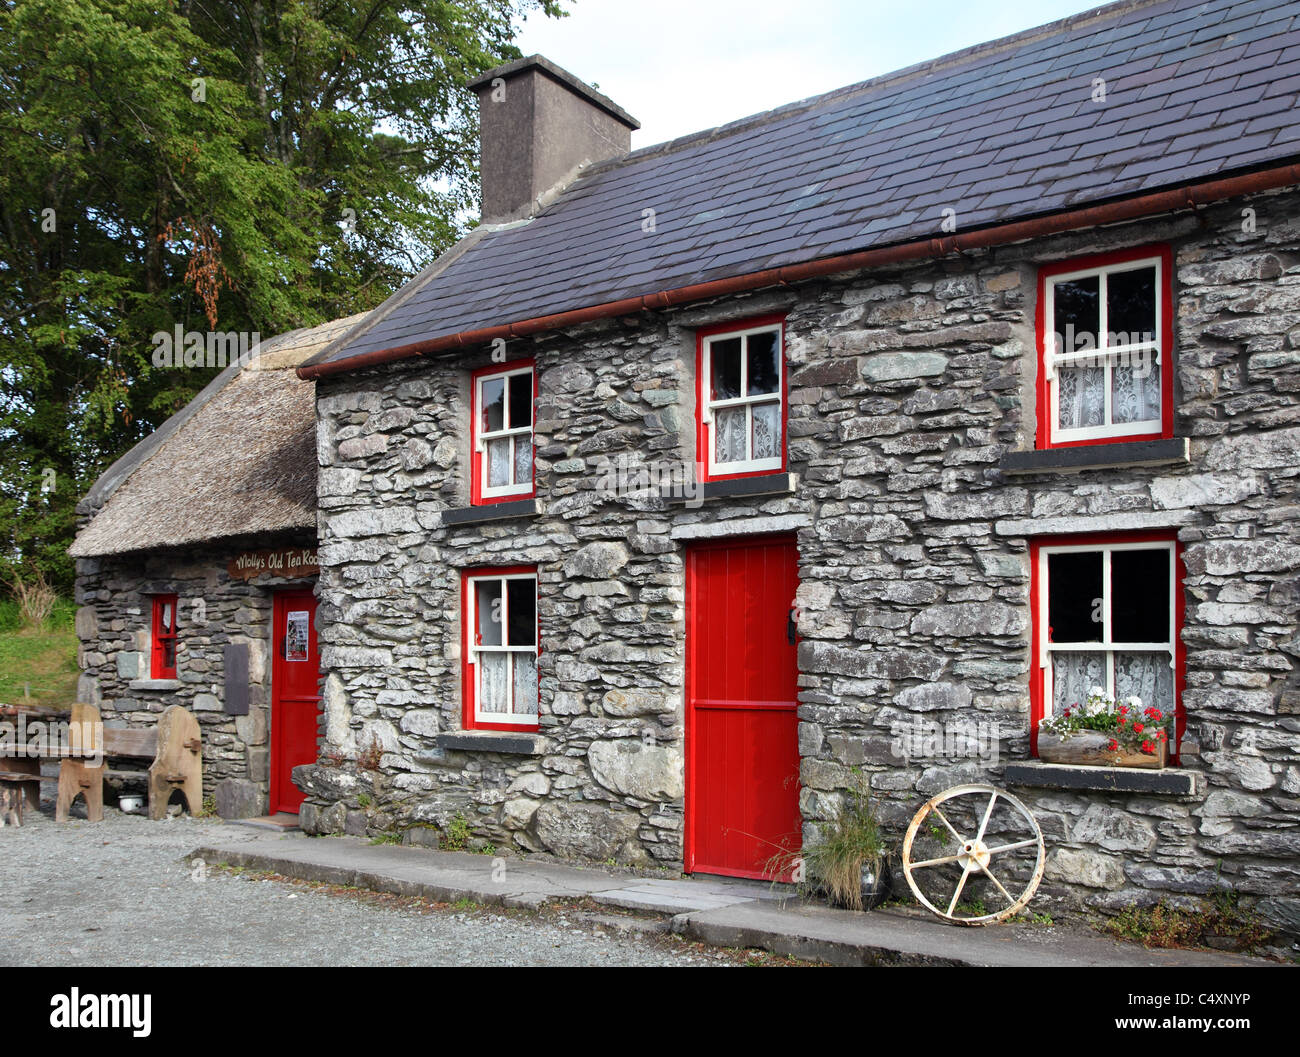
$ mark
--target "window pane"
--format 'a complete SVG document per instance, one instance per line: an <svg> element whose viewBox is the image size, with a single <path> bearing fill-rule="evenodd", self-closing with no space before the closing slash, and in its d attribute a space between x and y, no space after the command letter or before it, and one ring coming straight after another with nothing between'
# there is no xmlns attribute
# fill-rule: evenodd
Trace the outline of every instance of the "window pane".
<svg viewBox="0 0 1300 1057"><path fill-rule="evenodd" d="M176 644L175 639L165 639L162 643L163 666L170 670L176 666Z"/></svg>
<svg viewBox="0 0 1300 1057"><path fill-rule="evenodd" d="M1155 350L1143 350L1138 355L1121 357L1112 370L1112 423L1159 422L1161 417L1160 366L1155 361Z"/></svg>
<svg viewBox="0 0 1300 1057"><path fill-rule="evenodd" d="M516 653L511 655L513 663L514 714L534 716L538 714L538 694L536 658L530 654Z"/></svg>
<svg viewBox="0 0 1300 1057"><path fill-rule="evenodd" d="M1054 331L1058 337L1056 349L1058 353L1081 351L1096 347L1099 328L1099 279L1096 275L1054 284Z"/></svg>
<svg viewBox="0 0 1300 1057"><path fill-rule="evenodd" d="M769 332L747 336L748 374L748 395L771 394L779 391L780 379L777 332Z"/></svg>
<svg viewBox="0 0 1300 1057"><path fill-rule="evenodd" d="M1102 554L1098 551L1048 554L1048 598L1050 641L1059 643L1101 641L1103 637L1102 610Z"/></svg>
<svg viewBox="0 0 1300 1057"><path fill-rule="evenodd" d="M1065 709L1085 704L1091 688L1098 687L1105 691L1107 686L1105 653L1055 652L1051 655L1053 682L1052 714L1059 714Z"/></svg>
<svg viewBox="0 0 1300 1057"><path fill-rule="evenodd" d="M1149 266L1131 271L1112 273L1107 276L1108 345L1120 345L1156 340L1155 305L1156 290L1155 267Z"/></svg>
<svg viewBox="0 0 1300 1057"><path fill-rule="evenodd" d="M713 394L714 399L727 399L741 396L740 376L741 372L741 339L739 337L711 342L710 348Z"/></svg>
<svg viewBox="0 0 1300 1057"><path fill-rule="evenodd" d="M510 665L508 653L480 653L478 657L479 687L477 705L479 712L496 713L506 713L508 708L507 692Z"/></svg>
<svg viewBox="0 0 1300 1057"><path fill-rule="evenodd" d="M509 486L512 452L511 438L507 437L496 440L488 441L486 455L488 466L488 478L487 483L489 487Z"/></svg>
<svg viewBox="0 0 1300 1057"><path fill-rule="evenodd" d="M1111 557L1112 596L1112 642L1169 642L1171 637L1170 610L1169 554L1167 549L1113 551Z"/></svg>
<svg viewBox="0 0 1300 1057"><path fill-rule="evenodd" d="M512 375L509 379L509 406L510 428L516 428L532 425L533 385L532 373Z"/></svg>
<svg viewBox="0 0 1300 1057"><path fill-rule="evenodd" d="M536 580L529 579L513 579L506 581L508 594L508 646L529 646L536 645L537 620L536 615Z"/></svg>
<svg viewBox="0 0 1300 1057"><path fill-rule="evenodd" d="M477 625L478 645L491 646L503 645L502 636L502 611L501 580L476 580L474 584Z"/></svg>
<svg viewBox="0 0 1300 1057"><path fill-rule="evenodd" d="M170 633L175 631L174 611L172 603L168 602L162 604L161 609L161 629L163 633Z"/></svg>
<svg viewBox="0 0 1300 1057"><path fill-rule="evenodd" d="M746 457L746 411L743 406L723 409L716 412L714 424L715 442L714 462L719 463L744 461Z"/></svg>
<svg viewBox="0 0 1300 1057"><path fill-rule="evenodd" d="M513 438L514 448L514 484L529 484L532 479L532 463L533 445L531 435L520 435Z"/></svg>
<svg viewBox="0 0 1300 1057"><path fill-rule="evenodd" d="M495 431L504 428L504 378L491 378L483 381L481 385L482 415L481 428L485 431Z"/></svg>
<svg viewBox="0 0 1300 1057"><path fill-rule="evenodd" d="M753 434L752 443L753 459L778 458L781 450L781 409L779 403L764 403L753 405Z"/></svg>
<svg viewBox="0 0 1300 1057"><path fill-rule="evenodd" d="M1103 366L1058 367L1058 428L1079 428L1105 425L1104 387L1105 375Z"/></svg>
<svg viewBox="0 0 1300 1057"><path fill-rule="evenodd" d="M1174 674L1169 663L1170 657L1167 652L1149 653L1115 653L1116 697L1123 702L1132 695L1140 698L1143 707L1155 707L1167 712L1174 709Z"/></svg>

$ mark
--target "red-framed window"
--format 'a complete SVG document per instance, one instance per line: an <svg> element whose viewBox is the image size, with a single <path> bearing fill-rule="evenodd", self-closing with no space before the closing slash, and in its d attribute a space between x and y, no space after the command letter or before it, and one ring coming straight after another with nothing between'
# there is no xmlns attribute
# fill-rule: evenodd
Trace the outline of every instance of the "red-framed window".
<svg viewBox="0 0 1300 1057"><path fill-rule="evenodd" d="M1152 705L1177 716L1171 756L1176 757L1186 723L1182 704L1186 652L1180 637L1184 618L1183 566L1181 548L1174 533L1127 533L1049 538L1030 543L1033 665L1031 669L1031 741L1036 754L1038 725L1044 717L1083 703L1094 686L1117 700L1137 696L1145 708Z"/></svg>
<svg viewBox="0 0 1300 1057"><path fill-rule="evenodd" d="M174 594L152 596L151 634L151 654L150 677L154 679L175 679L177 675L176 661L177 647L177 624L178 596Z"/></svg>
<svg viewBox="0 0 1300 1057"><path fill-rule="evenodd" d="M537 729L539 708L538 659L540 652L540 629L537 607L537 573L534 567L515 566L462 572L464 728L506 730Z"/></svg>
<svg viewBox="0 0 1300 1057"><path fill-rule="evenodd" d="M1039 269L1037 325L1039 357L1037 395L1037 448L1045 448L1110 443L1127 440L1173 437L1173 339L1172 252L1168 246L1150 246L1058 262Z"/></svg>
<svg viewBox="0 0 1300 1057"><path fill-rule="evenodd" d="M784 316L769 316L738 323L702 329L697 334L697 460L704 480L758 476L783 471L786 465L787 385L784 346Z"/></svg>
<svg viewBox="0 0 1300 1057"><path fill-rule="evenodd" d="M517 361L478 370L471 374L472 433L471 504L478 505L528 498L535 494L534 456L534 411L536 395L536 371L533 361Z"/></svg>

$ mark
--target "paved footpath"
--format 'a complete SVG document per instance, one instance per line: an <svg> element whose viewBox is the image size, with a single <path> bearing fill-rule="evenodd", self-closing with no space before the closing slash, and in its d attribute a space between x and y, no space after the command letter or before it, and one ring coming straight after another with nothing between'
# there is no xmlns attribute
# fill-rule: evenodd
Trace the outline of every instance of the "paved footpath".
<svg viewBox="0 0 1300 1057"><path fill-rule="evenodd" d="M450 902L465 899L492 906L540 908L557 901L586 900L610 907L664 916L665 927L686 938L729 947L750 947L843 965L1094 966L1116 967L1269 965L1265 960L1220 953L1146 949L1076 928L1022 924L969 928L947 925L917 909L892 909L856 914L794 899L764 883L699 878L645 878L607 870L394 845L372 845L358 837L317 838L254 831L258 837L210 842L194 848L194 857L305 879Z"/></svg>
<svg viewBox="0 0 1300 1057"><path fill-rule="evenodd" d="M0 828L0 966L181 966L204 965L275 966L706 966L733 965L743 960L728 952L692 944L645 929L628 930L624 921L596 922L562 906L537 914L454 908L426 912L378 898L368 900L247 874L196 868L191 853L198 846L221 846L232 862L248 846L263 847L261 830L184 817L153 822L108 808L102 824L76 820L57 825L46 813L27 812L22 828ZM278 848L329 845L335 842L303 838L278 841Z"/></svg>

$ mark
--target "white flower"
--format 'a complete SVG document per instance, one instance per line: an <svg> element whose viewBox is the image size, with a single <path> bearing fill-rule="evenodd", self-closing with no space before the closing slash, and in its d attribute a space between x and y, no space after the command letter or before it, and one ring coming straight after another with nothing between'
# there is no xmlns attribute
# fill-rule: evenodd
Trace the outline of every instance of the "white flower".
<svg viewBox="0 0 1300 1057"><path fill-rule="evenodd" d="M1102 698L1106 697L1106 693L1104 689L1098 686L1095 686L1089 689L1089 697L1098 697Z"/></svg>
<svg viewBox="0 0 1300 1057"><path fill-rule="evenodd" d="M1140 697L1133 695L1127 699L1126 704L1130 707L1136 709L1140 709L1142 704Z"/></svg>

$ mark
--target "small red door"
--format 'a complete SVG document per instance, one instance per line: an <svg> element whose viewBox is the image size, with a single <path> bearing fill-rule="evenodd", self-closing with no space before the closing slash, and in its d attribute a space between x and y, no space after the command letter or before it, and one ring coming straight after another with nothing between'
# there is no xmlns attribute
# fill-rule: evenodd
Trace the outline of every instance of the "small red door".
<svg viewBox="0 0 1300 1057"><path fill-rule="evenodd" d="M796 546L787 539L760 538L696 545L687 554L687 773L685 870L753 878L769 876L765 864L774 854L801 846L797 738L797 660L792 618L793 600L798 583Z"/></svg>
<svg viewBox="0 0 1300 1057"><path fill-rule="evenodd" d="M319 708L319 658L315 623L317 600L311 590L276 592L274 597L271 725L270 811L296 813L305 796L292 782L292 768L316 760Z"/></svg>

